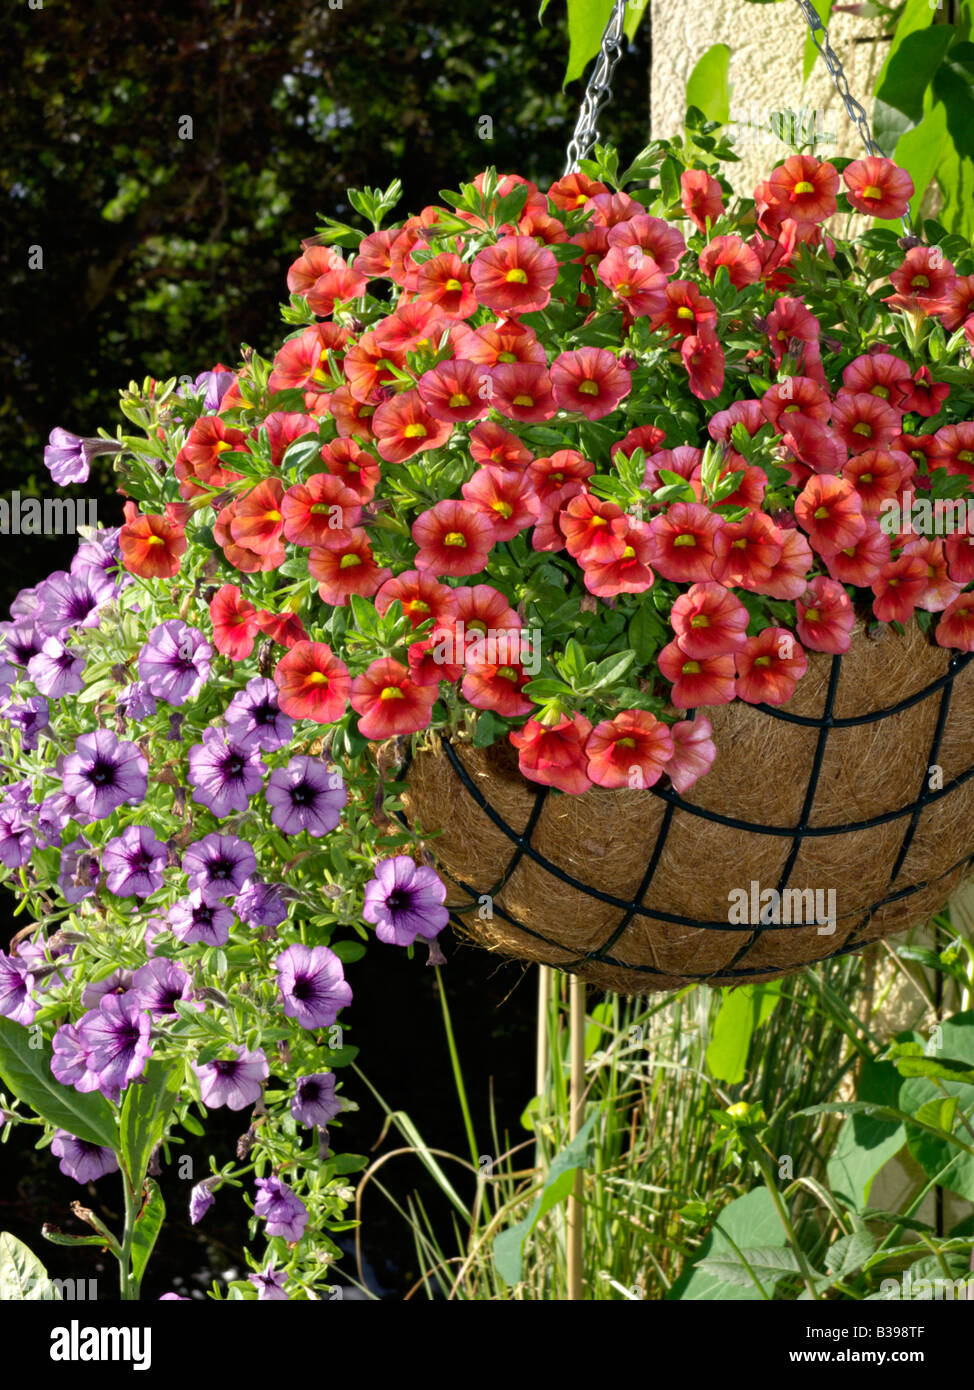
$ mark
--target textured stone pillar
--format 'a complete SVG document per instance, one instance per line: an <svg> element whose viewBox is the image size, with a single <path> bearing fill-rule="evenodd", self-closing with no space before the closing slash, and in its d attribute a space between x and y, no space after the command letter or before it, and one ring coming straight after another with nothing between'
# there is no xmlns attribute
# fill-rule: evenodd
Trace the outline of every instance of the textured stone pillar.
<svg viewBox="0 0 974 1390"><path fill-rule="evenodd" d="M747 193L789 152L787 147L759 128L774 110L804 111L806 130L836 137L836 142L818 143L814 150L821 159L836 154L857 157L865 152L857 131L849 119L820 55L806 85L802 82L802 70L806 23L794 0L763 4L740 0L651 0L652 44L651 101L653 136L664 137L677 133L683 123L686 82L703 52L718 42L730 47L730 116L742 123L736 126L736 150L743 163L725 170L738 192ZM879 31L878 21L838 12L829 22L830 37L847 73L852 93L871 113L871 90L888 45L881 42L853 42L857 38L873 38Z"/></svg>

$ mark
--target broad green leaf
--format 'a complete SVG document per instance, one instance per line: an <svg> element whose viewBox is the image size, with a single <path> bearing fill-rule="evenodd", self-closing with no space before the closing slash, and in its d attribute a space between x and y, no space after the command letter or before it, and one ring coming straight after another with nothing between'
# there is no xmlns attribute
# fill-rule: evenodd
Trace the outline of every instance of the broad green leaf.
<svg viewBox="0 0 974 1390"><path fill-rule="evenodd" d="M734 1248L785 1246L785 1236L771 1197L766 1188L762 1186L729 1203L721 1212L701 1247L698 1261L683 1272L668 1294L668 1299L686 1301L761 1300L764 1295L752 1279L746 1286L730 1283L699 1267L700 1260L714 1256L733 1254Z"/></svg>
<svg viewBox="0 0 974 1390"><path fill-rule="evenodd" d="M61 1301L61 1295L56 1285L51 1281L43 1264L25 1244L8 1232L1 1232L0 1237L0 1301Z"/></svg>
<svg viewBox="0 0 974 1390"><path fill-rule="evenodd" d="M552 1159L542 1190L535 1199L526 1217L496 1237L493 1246L494 1266L505 1284L513 1288L521 1279L523 1245L528 1236L549 1209L567 1198L573 1186L575 1169L587 1167L587 1149L589 1137L600 1113L597 1109L587 1120L571 1142Z"/></svg>
<svg viewBox="0 0 974 1390"><path fill-rule="evenodd" d="M859 1210L866 1206L873 1180L882 1167L903 1147L906 1137L902 1124L895 1119L887 1119L871 1114L852 1114L839 1131L827 1168L828 1183L834 1192L845 1197ZM881 1105L896 1104L901 1082L893 1064L863 1060L857 1092L864 1102L874 1102Z"/></svg>
<svg viewBox="0 0 974 1390"><path fill-rule="evenodd" d="M944 104L947 117L947 128L960 158L974 159L974 122L970 119L974 105L974 42L957 42L950 49L933 78L933 98Z"/></svg>
<svg viewBox="0 0 974 1390"><path fill-rule="evenodd" d="M132 1270L137 1281L141 1279L159 1234L165 1215L165 1205L160 1188L154 1179L148 1178L145 1185L143 1205L137 1217L134 1230L131 1255Z"/></svg>
<svg viewBox="0 0 974 1390"><path fill-rule="evenodd" d="M602 37L613 7L614 0L567 0L569 37L570 45L568 64L563 86L582 75L591 59L599 52Z"/></svg>
<svg viewBox="0 0 974 1390"><path fill-rule="evenodd" d="M803 81L806 83L818 57L818 51L810 29L805 38L803 61ZM811 0L813 7L817 12L824 23L828 24L832 8L832 0Z"/></svg>
<svg viewBox="0 0 974 1390"><path fill-rule="evenodd" d="M80 1139L116 1150L119 1142L115 1116L107 1100L99 1092L83 1093L57 1082L50 1070L52 1052L50 1044L36 1035L42 1046L31 1047L32 1030L0 1016L0 1075L11 1092L44 1119Z"/></svg>
<svg viewBox="0 0 974 1390"><path fill-rule="evenodd" d="M774 1010L780 997L781 981L775 981L768 984L747 985L724 994L706 1053L707 1067L716 1079L732 1084L738 1083L744 1079L746 1063L753 1032L764 1023Z"/></svg>
<svg viewBox="0 0 974 1390"><path fill-rule="evenodd" d="M974 1084L956 1080L931 1080L921 1075L904 1080L900 1092L900 1108L911 1113L917 1123L906 1127L910 1152L930 1178L936 1177L940 1184L970 1201L974 1201L974 1155L961 1151L947 1136L953 1126L956 1137L970 1145L970 1134L960 1122L960 1115L944 1106L945 1099L967 1116L969 1123L974 1117ZM942 1054L974 1065L974 1012L965 1012L948 1019L940 1025ZM919 1127L921 1123L943 1131L942 1136Z"/></svg>
<svg viewBox="0 0 974 1390"><path fill-rule="evenodd" d="M120 1129L123 1160L134 1190L138 1191L145 1176L153 1148L161 1141L170 1115L178 1097L181 1075L179 1069L160 1061L149 1061L143 1081L131 1083L125 1093L122 1108Z"/></svg>
<svg viewBox="0 0 974 1390"><path fill-rule="evenodd" d="M707 119L725 125L729 118L729 69L730 49L727 44L717 43L705 51L694 67L687 82L685 104L687 108L693 106L699 109Z"/></svg>
<svg viewBox="0 0 974 1390"><path fill-rule="evenodd" d="M876 91L885 81L888 73L902 46L911 35L930 26L934 17L934 10L929 0L906 0L897 22L891 42L876 82Z"/></svg>
<svg viewBox="0 0 974 1390"><path fill-rule="evenodd" d="M922 121L925 94L954 36L953 27L946 25L935 25L915 32L906 37L884 67L883 74L876 88L873 116L873 131L876 142L886 154L892 154L900 137Z"/></svg>
<svg viewBox="0 0 974 1390"><path fill-rule="evenodd" d="M876 1238L867 1230L859 1230L838 1239L829 1248L826 1254L826 1266L834 1279L839 1280L859 1271L874 1252L877 1244Z"/></svg>
<svg viewBox="0 0 974 1390"><path fill-rule="evenodd" d="M773 1294L776 1283L786 1275L800 1275L800 1267L794 1254L788 1247L763 1247L745 1247L737 1251L727 1250L712 1254L699 1260L696 1267L701 1271L710 1274L722 1284L753 1288L758 1279L770 1298Z"/></svg>
<svg viewBox="0 0 974 1390"><path fill-rule="evenodd" d="M896 144L893 157L896 164L909 172L914 182L914 193L910 206L911 216L917 218L925 192L936 174L945 150L952 145L947 130L947 114L943 103L933 103L928 92L921 122L901 136ZM899 223L885 222L879 226L899 230Z"/></svg>

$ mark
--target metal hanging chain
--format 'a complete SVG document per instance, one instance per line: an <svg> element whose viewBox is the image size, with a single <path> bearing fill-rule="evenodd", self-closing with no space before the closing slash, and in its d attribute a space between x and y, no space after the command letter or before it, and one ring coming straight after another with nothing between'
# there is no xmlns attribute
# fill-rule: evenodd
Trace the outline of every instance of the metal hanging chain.
<svg viewBox="0 0 974 1390"><path fill-rule="evenodd" d="M600 112L610 99L611 93L610 85L612 73L622 54L622 42L627 0L615 0L611 14L603 34L599 56L588 82L573 136L568 148L565 175L576 170L581 160L587 157L598 139L597 120Z"/></svg>
<svg viewBox="0 0 974 1390"><path fill-rule="evenodd" d="M847 77L841 61L833 49L826 26L809 0L795 0L807 23L815 46L824 60L834 84L850 118L857 128L869 155L883 157L882 151L874 141L866 110L851 94ZM901 221L907 235L912 234L912 219L908 207Z"/></svg>

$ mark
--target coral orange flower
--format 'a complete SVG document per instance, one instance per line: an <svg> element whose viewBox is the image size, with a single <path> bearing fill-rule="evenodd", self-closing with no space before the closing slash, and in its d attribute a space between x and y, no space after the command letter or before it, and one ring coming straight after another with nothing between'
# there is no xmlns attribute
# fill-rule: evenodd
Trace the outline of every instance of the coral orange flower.
<svg viewBox="0 0 974 1390"><path fill-rule="evenodd" d="M799 357L804 365L805 374L820 380L819 374L810 370L816 354L809 358L809 349L814 348L817 353L820 330L819 322L800 298L780 297L776 301L766 320L767 330L775 365L779 367L785 354Z"/></svg>
<svg viewBox="0 0 974 1390"><path fill-rule="evenodd" d="M679 708L691 708L702 705L713 706L728 703L735 698L735 667L734 656L730 654L701 658L691 658L681 649L678 640L673 640L660 651L657 658L658 667L664 678L672 683L671 702Z"/></svg>
<svg viewBox="0 0 974 1390"><path fill-rule="evenodd" d="M481 573L485 569L489 553L494 543L495 533L493 524L481 510L465 501L446 499L418 515L412 526L412 537L418 548L415 563L418 570L426 570L435 575L463 576Z"/></svg>
<svg viewBox="0 0 974 1390"><path fill-rule="evenodd" d="M376 740L417 732L428 727L438 692L437 685L420 685L412 677L409 671L398 662L390 658L381 658L370 665L364 673L356 677L351 685L350 704L359 715L358 728L363 737Z"/></svg>
<svg viewBox="0 0 974 1390"><path fill-rule="evenodd" d="M268 383L268 390L273 392L291 389L311 389L317 383L326 383L330 378L327 359L328 352L339 354L347 342L347 331L332 323L320 323L307 328L297 337L291 339L280 348L273 360L273 368Z"/></svg>
<svg viewBox="0 0 974 1390"><path fill-rule="evenodd" d="M354 493L360 503L365 504L371 500L381 479L381 469L375 459L352 438L338 438L321 447L320 454L328 472L338 478L348 490Z"/></svg>
<svg viewBox="0 0 974 1390"><path fill-rule="evenodd" d="M579 794L590 788L592 784L585 770L587 763L585 747L592 725L581 714L565 715L548 726L533 717L519 730L509 734L510 743L518 750L520 773L529 780L555 787L570 794Z"/></svg>
<svg viewBox="0 0 974 1390"><path fill-rule="evenodd" d="M848 364L843 371L843 385L845 392L874 394L899 410L904 410L904 402L912 383L911 369L904 360L888 352L862 353Z"/></svg>
<svg viewBox="0 0 974 1390"><path fill-rule="evenodd" d="M351 263L353 271L367 280L372 279L391 278L391 247L399 232L393 228L374 232L363 238Z"/></svg>
<svg viewBox="0 0 974 1390"><path fill-rule="evenodd" d="M749 616L747 610L737 597L717 582L695 584L676 599L671 610L670 619L680 649L690 658L697 659L729 654L742 648L745 642Z"/></svg>
<svg viewBox="0 0 974 1390"><path fill-rule="evenodd" d="M284 495L283 485L277 478L264 480L243 496L237 498L234 505L234 515L229 524L230 535L234 542L261 555L280 552L281 546L280 539L284 525L281 507Z"/></svg>
<svg viewBox="0 0 974 1390"><path fill-rule="evenodd" d="M608 235L608 247L626 250L636 245L647 253L666 276L673 275L686 251L686 243L679 230L663 219L643 214L637 215L612 227Z"/></svg>
<svg viewBox="0 0 974 1390"><path fill-rule="evenodd" d="M586 460L578 450L562 449L548 457L538 458L532 461L525 474L528 483L540 499L547 501L571 479L583 482L594 474L594 465Z"/></svg>
<svg viewBox="0 0 974 1390"><path fill-rule="evenodd" d="M461 685L461 694L468 703L479 709L490 710L504 717L514 718L530 713L535 705L521 693L523 688L532 678L517 659L511 659L503 664L477 662L468 657Z"/></svg>
<svg viewBox="0 0 974 1390"><path fill-rule="evenodd" d="M674 789L682 795L702 776L708 772L716 756L716 748L711 738L712 726L706 716L699 715L692 721L679 721L670 727L674 748L673 755L665 770Z"/></svg>
<svg viewBox="0 0 974 1390"><path fill-rule="evenodd" d="M392 349L380 347L372 333L365 333L346 351L343 361L343 370L348 389L354 399L363 403L379 404L387 395L382 388L393 387L397 379L391 367L405 367L405 358L393 353Z"/></svg>
<svg viewBox="0 0 974 1390"><path fill-rule="evenodd" d="M723 266L727 269L731 285L739 289L760 281L762 267L761 262L754 250L737 235L725 235L712 238L700 254L698 260L700 270L713 282L719 267Z"/></svg>
<svg viewBox="0 0 974 1390"><path fill-rule="evenodd" d="M285 453L290 445L303 436L308 435L316 435L318 430L318 421L311 416L303 413L275 411L267 415L262 424L267 432L271 453L271 461L274 467L281 467ZM251 433L256 436L256 430Z"/></svg>
<svg viewBox="0 0 974 1390"><path fill-rule="evenodd" d="M613 597L621 593L641 593L650 588L655 578L648 562L652 549L651 534L647 525L631 518L624 521L624 529L617 524L616 535L623 541L624 547L620 555L606 560L585 560L583 564L585 588L591 593L602 598Z"/></svg>
<svg viewBox="0 0 974 1390"><path fill-rule="evenodd" d="M907 623L925 591L928 579L928 566L920 556L903 554L883 567L879 575L871 584L874 595L873 611L878 621Z"/></svg>
<svg viewBox="0 0 974 1390"><path fill-rule="evenodd" d="M974 581L974 535L967 533L954 533L944 537L944 549L949 578L963 587Z"/></svg>
<svg viewBox="0 0 974 1390"><path fill-rule="evenodd" d="M442 316L452 320L469 318L478 308L469 266L463 263L458 255L451 253L442 253L424 262L419 266L415 276L415 292L418 299L432 304Z"/></svg>
<svg viewBox="0 0 974 1390"><path fill-rule="evenodd" d="M852 484L833 475L822 474L811 477L795 501L794 511L797 522L808 535L813 549L822 554L853 546L867 528L861 502Z"/></svg>
<svg viewBox="0 0 974 1390"><path fill-rule="evenodd" d="M733 426L738 423L743 424L749 436L753 437L768 421L760 401L752 399L733 401L727 409L715 413L708 423L708 431L712 439L718 442L730 443Z"/></svg>
<svg viewBox="0 0 974 1390"><path fill-rule="evenodd" d="M380 568L374 560L367 533L363 528L354 528L347 535L347 539L339 546L322 547L312 546L308 556L308 571L311 577L318 581L318 593L323 601L336 607L344 606L352 593L371 598L391 576L389 568Z"/></svg>
<svg viewBox="0 0 974 1390"><path fill-rule="evenodd" d="M294 612L272 614L265 609L259 609L257 615L257 623L260 631L278 645L291 649L299 642L310 640L300 620Z"/></svg>
<svg viewBox="0 0 974 1390"><path fill-rule="evenodd" d="M804 651L790 630L778 627L768 627L747 641L744 648L736 656L737 675L736 692L739 698L754 704L782 705L791 699L798 680L804 675L807 668L807 659Z"/></svg>
<svg viewBox="0 0 974 1390"><path fill-rule="evenodd" d="M702 504L675 503L668 508L665 514L654 517L650 525L652 540L650 559L653 569L665 578L677 582L708 582L713 579L714 549L714 537L721 524L721 519Z"/></svg>
<svg viewBox="0 0 974 1390"><path fill-rule="evenodd" d="M550 376L555 399L559 408L571 412L580 412L590 420L597 420L610 413L631 390L632 381L630 373L620 366L618 358L606 349L594 347L585 347L560 353L552 363Z"/></svg>
<svg viewBox="0 0 974 1390"><path fill-rule="evenodd" d="M573 497L561 511L560 528L566 539L569 554L583 566L608 563L621 557L626 543L619 531L626 525L625 515L618 505L586 492ZM622 522L621 528L612 523Z"/></svg>
<svg viewBox="0 0 974 1390"><path fill-rule="evenodd" d="M251 655L259 628L256 607L245 599L237 586L225 584L217 591L209 605L214 641L217 651L235 661L243 660Z"/></svg>
<svg viewBox="0 0 974 1390"><path fill-rule="evenodd" d="M900 267L890 273L889 278L897 293L882 300L894 309L914 310L927 314L935 314L939 305L950 293L956 281L954 266L945 259L939 247L916 246L908 251Z"/></svg>
<svg viewBox="0 0 974 1390"><path fill-rule="evenodd" d="M333 653L326 643L303 641L297 643L277 664L273 677L278 690L278 702L282 711L296 719L309 719L322 724L332 723L344 715L351 682L347 668Z"/></svg>
<svg viewBox="0 0 974 1390"><path fill-rule="evenodd" d="M933 381L929 367L921 366L915 372L909 383L902 407L906 412L913 412L927 418L938 414L944 402L950 394L950 387L947 383Z"/></svg>
<svg viewBox="0 0 974 1390"><path fill-rule="evenodd" d="M718 583L728 587L739 587L753 591L760 585L768 581L782 554L782 533L769 516L759 512L751 512L739 522L723 522L715 534L713 576Z"/></svg>
<svg viewBox="0 0 974 1390"><path fill-rule="evenodd" d="M232 461L233 453L247 453L247 436L244 431L229 428L219 416L202 416L193 423L187 437L174 462L174 473L180 484L180 496L187 499L203 494L209 489L220 489L241 478L240 474L225 466L227 461Z"/></svg>
<svg viewBox="0 0 974 1390"><path fill-rule="evenodd" d="M335 422L340 437L345 438L357 436L363 439L374 439L373 420L376 408L372 405L355 400L346 386L342 386L331 395L327 403L327 408Z"/></svg>
<svg viewBox="0 0 974 1390"><path fill-rule="evenodd" d="M719 395L724 386L725 358L714 329L708 324L703 324L698 333L684 337L681 347L681 356L688 373L690 392L700 400L709 400Z"/></svg>
<svg viewBox="0 0 974 1390"><path fill-rule="evenodd" d="M821 162L811 155L793 155L774 169L763 187L766 200L778 214L792 219L799 224L815 224L823 221L835 213L837 208L836 194L839 187L838 173L831 163Z"/></svg>
<svg viewBox="0 0 974 1390"><path fill-rule="evenodd" d="M534 363L500 363L487 375L488 404L507 417L523 423L539 423L551 418L557 410L551 379L545 366Z"/></svg>
<svg viewBox="0 0 974 1390"><path fill-rule="evenodd" d="M562 177L550 186L547 196L559 209L570 210L584 207L591 197L609 192L608 187L602 182L592 179L589 175L579 172L573 172Z"/></svg>
<svg viewBox="0 0 974 1390"><path fill-rule="evenodd" d="M813 560L812 550L804 536L796 528L788 526L781 529L781 556L773 568L768 579L755 585L755 591L763 595L783 600L794 599L803 591Z"/></svg>
<svg viewBox="0 0 974 1390"><path fill-rule="evenodd" d="M420 452L440 447L450 438L453 429L449 423L437 419L429 412L417 390L408 390L379 405L373 418L373 428L379 454L388 462L401 463Z"/></svg>
<svg viewBox="0 0 974 1390"><path fill-rule="evenodd" d="M948 332L952 333L963 326L974 313L974 274L956 277L944 295L931 310L943 323Z"/></svg>
<svg viewBox="0 0 974 1390"><path fill-rule="evenodd" d="M269 572L279 568L286 558L286 553L279 537L276 543L259 551L238 543L233 538L231 528L236 517L236 501L232 501L219 512L213 526L214 538L228 563L245 573Z"/></svg>
<svg viewBox="0 0 974 1390"><path fill-rule="evenodd" d="M907 171L896 166L891 160L874 155L853 161L845 167L842 176L847 188L847 196L852 206L859 211L883 220L894 220L904 217L915 190L912 178Z"/></svg>
<svg viewBox="0 0 974 1390"><path fill-rule="evenodd" d="M933 466L945 466L951 476L967 476L974 484L974 422L967 421L962 423L942 426L934 435L936 454L931 462Z"/></svg>
<svg viewBox="0 0 974 1390"><path fill-rule="evenodd" d="M287 278L288 290L306 296L311 311L324 317L331 314L337 301L345 301L356 298L364 292L367 282L366 277L354 268L349 266L339 252L330 247L310 246L290 267Z"/></svg>
<svg viewBox="0 0 974 1390"><path fill-rule="evenodd" d="M463 497L481 511L492 522L495 542L509 541L520 531L534 524L539 519L540 503L526 474L519 471L507 470L488 465L477 470L461 489Z"/></svg>
<svg viewBox="0 0 974 1390"><path fill-rule="evenodd" d="M926 566L926 583L921 595L917 600L917 607L928 612L941 612L959 595L962 586L949 577L944 545L940 538L917 537L904 545L902 554L919 557Z"/></svg>
<svg viewBox="0 0 974 1390"><path fill-rule="evenodd" d="M519 438L496 422L484 421L474 427L470 434L469 444L471 459L482 465L492 464L506 469L523 469L532 462L533 455Z"/></svg>
<svg viewBox="0 0 974 1390"><path fill-rule="evenodd" d="M901 414L894 407L874 394L841 390L837 395L832 405L832 426L851 453L889 448L900 434Z"/></svg>
<svg viewBox="0 0 974 1390"><path fill-rule="evenodd" d="M681 204L687 216L701 232L706 232L708 219L712 225L723 215L722 189L718 180L703 170L688 169L681 174Z"/></svg>
<svg viewBox="0 0 974 1390"><path fill-rule="evenodd" d="M143 578L170 578L178 572L182 556L187 550L187 541L183 525L165 514L138 514L132 502L125 504L126 520L118 533L123 568Z"/></svg>
<svg viewBox="0 0 974 1390"><path fill-rule="evenodd" d="M865 518L865 531L854 544L837 550L827 550L823 556L830 576L841 583L863 588L870 587L890 560L890 539L875 518Z"/></svg>
<svg viewBox="0 0 974 1390"><path fill-rule="evenodd" d="M798 413L779 416L778 427L781 431L781 463L789 471L791 484L802 487L810 472L839 474L848 460L848 452L841 440L828 427L817 420Z"/></svg>
<svg viewBox="0 0 974 1390"><path fill-rule="evenodd" d="M424 351L431 352L437 351L444 336L461 325L442 316L431 303L424 300L417 300L410 303L401 303L394 313L376 323L372 334L377 347L392 360L405 363L407 353Z"/></svg>
<svg viewBox="0 0 974 1390"><path fill-rule="evenodd" d="M974 593L962 593L942 613L935 632L935 640L940 646L965 651L974 651Z"/></svg>
<svg viewBox="0 0 974 1390"><path fill-rule="evenodd" d="M489 376L483 367L466 360L457 359L440 363L418 379L417 388L426 408L433 417L451 424L481 419L488 413L489 402L484 391L484 382L489 383Z"/></svg>
<svg viewBox="0 0 974 1390"><path fill-rule="evenodd" d="M619 247L611 248L596 268L597 276L619 301L628 314L633 318L660 313L666 306L666 277L656 263L638 247L632 246L625 250Z"/></svg>
<svg viewBox="0 0 974 1390"><path fill-rule="evenodd" d="M544 366L548 363L544 347L539 341L535 331L515 320L501 320L472 329L465 323L456 323L451 330L451 340L457 357L488 368L504 363L532 363Z"/></svg>
<svg viewBox="0 0 974 1390"><path fill-rule="evenodd" d="M450 658L453 653L451 634L435 633L409 644L407 657L410 676L419 685L437 686L442 679L454 684L463 675L463 667Z"/></svg>
<svg viewBox="0 0 974 1390"><path fill-rule="evenodd" d="M384 615L394 601L399 601L402 605L404 613L414 629L421 626L425 621L432 621L434 629L451 626L456 617L458 605L457 597L458 591L439 583L429 572L412 569L404 572L385 582L375 596L375 606L380 615Z"/></svg>
<svg viewBox="0 0 974 1390"><path fill-rule="evenodd" d="M586 774L595 784L605 788L643 789L653 786L665 771L674 751L674 744L670 729L647 710L624 710L610 720L605 720L594 727L585 744Z"/></svg>
<svg viewBox="0 0 974 1390"><path fill-rule="evenodd" d="M812 580L800 598L796 599L797 631L804 646L812 650L834 654L841 654L849 650L850 637L855 621L855 610L844 587L833 579L819 576Z"/></svg>
<svg viewBox="0 0 974 1390"><path fill-rule="evenodd" d="M671 337L678 335L685 337L698 334L703 326L716 327L716 306L712 300L703 295L693 282L684 280L671 280L666 287L666 307L650 317L650 326L654 331L664 325L668 328Z"/></svg>
<svg viewBox="0 0 974 1390"><path fill-rule="evenodd" d="M518 634L523 624L515 610L511 608L506 597L491 586L484 583L470 586L460 586L450 591L455 599L455 635L460 651L464 653L471 644L482 643L489 633L503 633L513 640L513 634Z"/></svg>
<svg viewBox="0 0 974 1390"><path fill-rule="evenodd" d="M771 386L761 397L761 406L764 416L777 430L782 431L788 426L789 417L798 414L822 424L828 423L831 408L829 396L819 383L808 377L792 376Z"/></svg>
<svg viewBox="0 0 974 1390"><path fill-rule="evenodd" d="M846 462L842 470L842 476L854 486L861 501L864 515L868 517L877 517L881 516L883 502L897 497L905 484L914 472L913 461L905 454L897 450L870 449L854 455Z"/></svg>
<svg viewBox="0 0 974 1390"><path fill-rule="evenodd" d="M512 315L542 311L550 301L550 291L558 276L558 263L552 253L527 236L506 236L479 252L469 268L477 301L499 314Z"/></svg>
<svg viewBox="0 0 974 1390"><path fill-rule="evenodd" d="M653 425L634 426L625 437L610 446L610 455L615 463L617 454L622 453L626 459L631 457L636 448L642 448L647 457L659 451L666 438L665 431Z"/></svg>

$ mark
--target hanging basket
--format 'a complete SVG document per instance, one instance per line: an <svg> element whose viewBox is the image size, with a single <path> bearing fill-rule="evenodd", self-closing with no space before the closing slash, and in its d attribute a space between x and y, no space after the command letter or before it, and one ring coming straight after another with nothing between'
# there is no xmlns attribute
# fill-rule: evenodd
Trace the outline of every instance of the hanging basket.
<svg viewBox="0 0 974 1390"><path fill-rule="evenodd" d="M430 834L425 843L446 880L453 920L462 932L490 950L574 972L598 986L628 994L670 990L695 982L723 985L766 981L909 928L941 909L974 860L974 672L969 654L949 656L914 627L901 636L885 627L875 640L858 627L844 657L814 654L791 702L778 708L736 703L710 710L718 752L713 768L685 797L663 788L561 794L524 780L507 746L479 750L462 743L418 751L405 769L404 810L410 825Z"/></svg>

